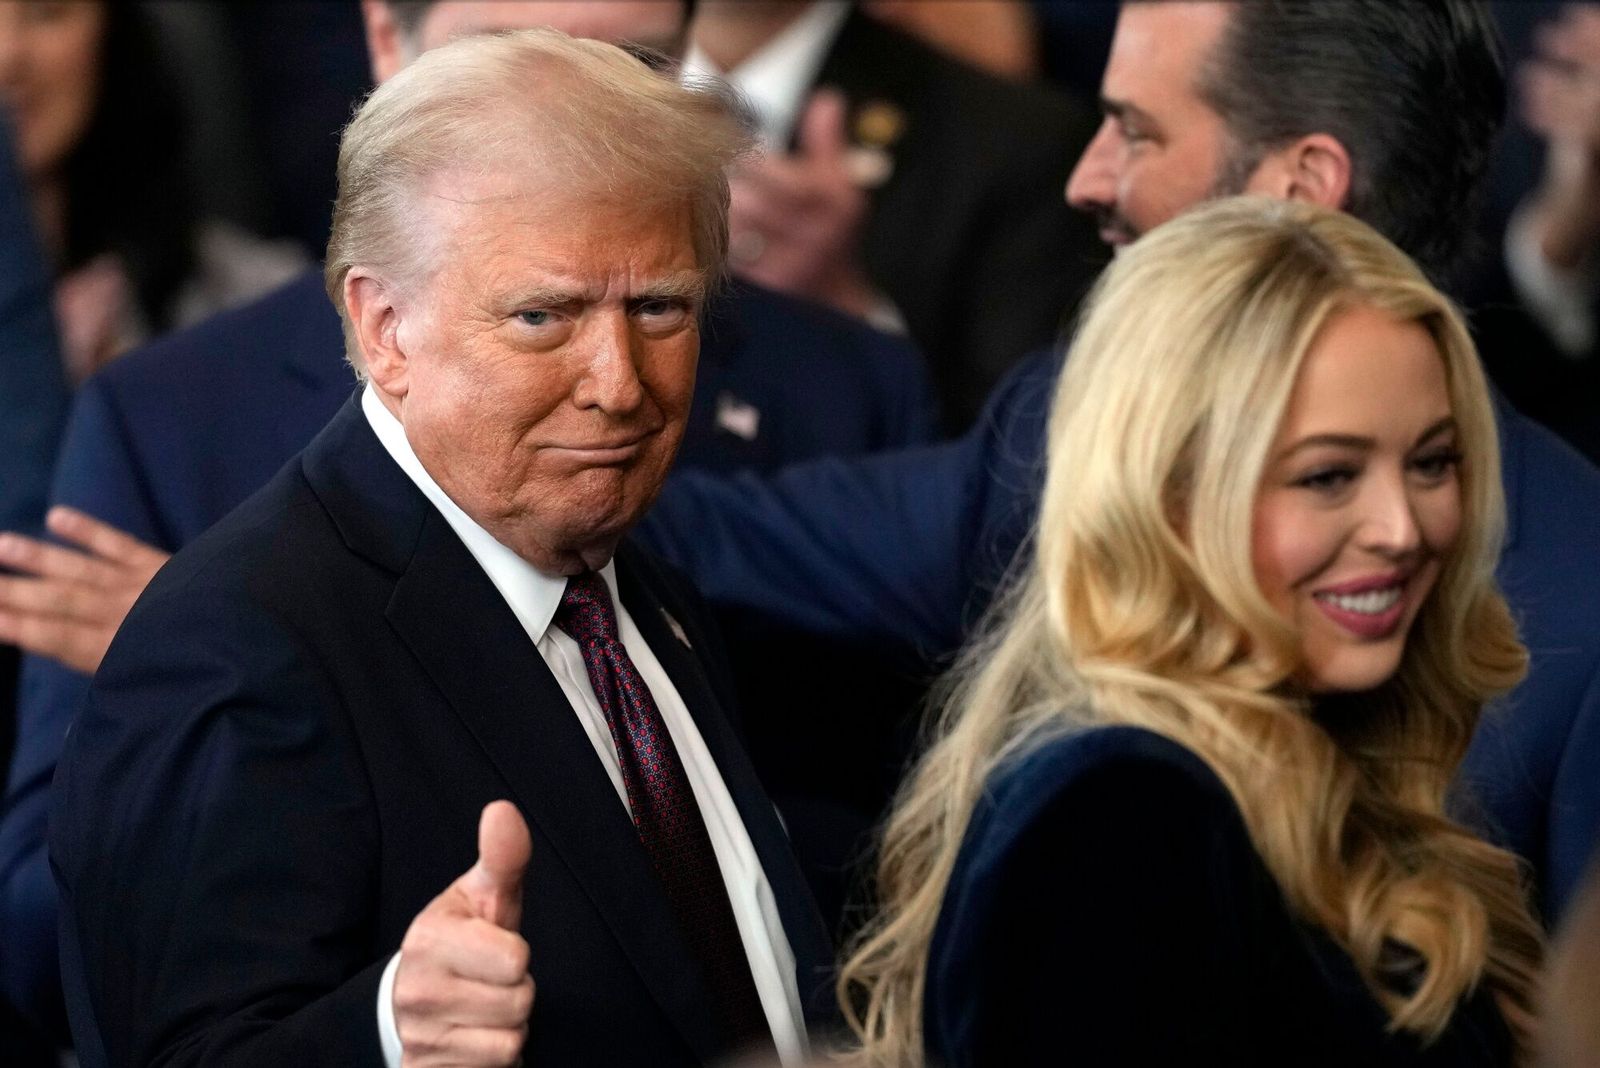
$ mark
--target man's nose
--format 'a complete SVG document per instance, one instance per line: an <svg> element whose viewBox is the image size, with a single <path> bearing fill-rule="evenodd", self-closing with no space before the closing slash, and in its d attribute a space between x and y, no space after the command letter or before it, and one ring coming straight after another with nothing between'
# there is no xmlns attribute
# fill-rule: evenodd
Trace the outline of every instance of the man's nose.
<svg viewBox="0 0 1600 1068"><path fill-rule="evenodd" d="M586 325L584 341L584 368L574 392L574 401L579 408L598 408L608 413L623 414L633 411L642 403L644 394L635 358L635 342L630 317L620 310L594 315Z"/></svg>
<svg viewBox="0 0 1600 1068"><path fill-rule="evenodd" d="M1067 203L1079 211L1091 211L1115 203L1115 132L1111 117L1104 118L1094 137L1084 151L1068 180L1065 192Z"/></svg>

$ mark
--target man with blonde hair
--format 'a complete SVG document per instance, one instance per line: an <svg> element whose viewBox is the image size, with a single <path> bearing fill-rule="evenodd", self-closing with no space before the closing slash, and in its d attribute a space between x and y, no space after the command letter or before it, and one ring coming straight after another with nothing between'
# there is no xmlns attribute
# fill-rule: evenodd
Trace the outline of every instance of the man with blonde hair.
<svg viewBox="0 0 1600 1068"><path fill-rule="evenodd" d="M429 53L373 93L345 133L326 279L364 388L301 455L237 512L184 550L154 580L107 653L59 768L51 847L63 904L63 982L83 1064L701 1064L750 1045L796 1061L806 1048L805 1013L831 955L776 818L728 722L725 667L691 590L650 558L620 543L657 492L681 436L693 386L700 302L719 276L726 243L727 167L749 144L721 95L681 88L611 46L535 31L463 40Z"/></svg>

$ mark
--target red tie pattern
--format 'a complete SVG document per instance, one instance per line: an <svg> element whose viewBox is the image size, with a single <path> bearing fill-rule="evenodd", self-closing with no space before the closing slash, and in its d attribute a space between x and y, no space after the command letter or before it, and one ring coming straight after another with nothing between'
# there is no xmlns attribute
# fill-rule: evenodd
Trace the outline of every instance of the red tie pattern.
<svg viewBox="0 0 1600 1068"><path fill-rule="evenodd" d="M617 619L608 588L596 572L570 577L554 622L578 643L592 688L608 724L617 754L629 809L642 842L665 887L667 897L702 967L735 1044L757 1042L770 1048L772 1040L705 823L657 705L620 640Z"/></svg>

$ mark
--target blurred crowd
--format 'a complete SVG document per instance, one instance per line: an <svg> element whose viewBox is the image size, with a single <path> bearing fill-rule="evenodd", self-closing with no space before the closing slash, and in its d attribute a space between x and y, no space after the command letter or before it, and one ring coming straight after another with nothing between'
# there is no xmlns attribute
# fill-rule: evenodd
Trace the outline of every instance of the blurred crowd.
<svg viewBox="0 0 1600 1068"><path fill-rule="evenodd" d="M628 1063L675 1026L688 1037L657 1063L708 1062L750 1036L697 1037L648 959L678 945L631 930L593 959L586 928L531 929L523 908L619 910L566 853L606 835L597 820L560 832L483 808L506 791L451 786L442 733L376 747L404 768L395 783L344 755L292 763L375 721L437 683L443 708L504 699L496 639L424 620L359 583L445 537L464 571L409 596L513 610L586 726L540 783L596 750L607 771L551 808L622 796L681 924L696 932L734 925L751 962L728 987L713 949L691 946L725 1021L753 1011L761 1051L796 1065L832 1030L847 1063L1117 1063L1240 1047L1225 1004L1257 990L1306 1044L1234 1063L1294 1063L1325 1035L1324 1063L1600 1065L1592 1007L1600 948L1600 608L1600 200L1600 3L1354 0L1348 62L1310 6L1267 0L1254 38L1238 5L1062 0L274 0L0 0L0 975L0 1064L332 1063L454 1063L421 962L474 939L467 918L529 933L533 964L476 984L516 991L511 1058L481 1048L460 1063L513 1063L585 1048L600 1007L575 1001L619 982L616 1048L589 1063ZM1445 358L1449 449L1407 445L1406 485L1462 467L1460 558L1447 564L1405 661L1360 684L1265 666L1273 625L1245 626L1207 668L1175 654L1263 600L1188 601L1228 544L1263 538L1262 525L1190 530L1205 508L1161 500L1199 563L1140 526L1138 511L1179 483L1223 496L1239 470L1265 479L1318 351L1305 327L1320 285L1400 316ZM500 418L539 390L489 358L473 382L390 349L487 351L362 275L378 247L438 258L396 291L442 301L498 285L524 247L561 249L577 278L612 247L629 248L628 285L670 259L655 190L723 153L727 206L694 203L692 255L716 243L727 274L699 290L676 276L628 298L634 384L681 434L675 465L618 481L603 554L556 554L513 482L584 514L591 483L504 470ZM623 111L674 121L692 105L664 97L553 93L531 131L568 125L544 155L508 136L461 43L541 26L617 46L688 96L729 84L726 146L674 149ZM1317 945L1207 972L1181 921L1208 923L1203 900L1156 923L1169 955L1127 969L1118 948L1187 876L1183 850L1206 837L1251 879L1208 891L1284 917L1239 939ZM484 183L502 159L559 176L508 192L492 183L449 192L474 243L449 256L415 204L375 238L360 205L387 167L466 157ZM657 846L657 749L612 715L640 687L675 746L714 855L681 890ZM593 578L619 659L595 668L559 588L537 626L492 554L507 547L540 574ZM362 562L349 588L299 524L314 498L275 490L300 465L374 504L330 523ZM1279 329L1303 372L1238 371L1232 398L1179 352ZM1251 769L1226 732L1269 705L1318 726L1314 742L1270 734L1291 775ZM420 663L383 679L322 664L394 639L344 620L370 602ZM401 513L363 483L372 466L433 512L383 550L361 542ZM268 716L324 693L354 724L274 740ZM1348 730L1337 717L1393 675L1404 683L1388 715L1414 733ZM1163 227L1196 204L1244 192L1334 210L1257 218L1227 205ZM1184 1042L1145 1040L1108 986L1183 1021ZM389 135L386 92L445 131L436 146ZM1428 390L1397 373L1349 387L1378 410ZM1055 893L1088 867L1140 871L1114 894ZM673 309L698 324L698 374L674 364ZM572 885L522 894L549 849L577 869ZM493 767L524 736L464 714ZM684 741L703 688L736 727ZM1332 974L1331 1010L1299 1018L1292 988ZM517 330L549 329L587 294L517 311ZM324 911L303 958L273 942L296 916ZM1272 798L1324 813L1336 794L1355 815L1273 823ZM1116 905L1092 938L1039 917ZM371 785L372 812L317 777L333 766ZM323 950L352 931L381 951L355 967ZM328 442L368 428L360 468L340 469ZM1250 270L1237 294L1198 265L1232 256ZM1137 498L1139 466L1101 458L1150 455L1165 482ZM1092 727L1130 748L1077 750L1062 741ZM1377 586L1319 592L1367 615ZM637 139L638 175L594 177ZM816 902L818 935L801 936L791 894ZM564 206L534 219L496 212L543 198ZM542 62L607 67L556 42ZM1130 387L1135 350L1169 370ZM318 803L285 816L275 798L303 787ZM1218 990L1178 1011L1178 978ZM563 347L518 339L520 367ZM1193 822L1152 818L1134 788ZM729 905L691 907L720 876ZM1379 339L1388 369L1403 364L1398 333ZM633 524L654 563L616 545ZM1168 554L1195 569L1163 585ZM240 560L235 586L204 568ZM304 854L303 869L245 855ZM305 871L306 893L271 895Z"/></svg>

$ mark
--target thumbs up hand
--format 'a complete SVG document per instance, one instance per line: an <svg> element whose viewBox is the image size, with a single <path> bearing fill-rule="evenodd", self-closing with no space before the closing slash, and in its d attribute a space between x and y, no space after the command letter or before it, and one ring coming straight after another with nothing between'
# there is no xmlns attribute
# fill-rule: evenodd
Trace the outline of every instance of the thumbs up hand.
<svg viewBox="0 0 1600 1068"><path fill-rule="evenodd" d="M523 877L532 853L529 830L517 808L507 800L487 804L479 821L479 860L414 918L403 941L393 988L395 1019L403 1050L403 1068L428 1068L435 1065L508 1066L518 1064L534 998L534 983L528 972L529 946L519 933Z"/></svg>
<svg viewBox="0 0 1600 1068"><path fill-rule="evenodd" d="M802 115L795 154L772 153L741 168L730 178L730 267L736 275L770 288L834 306L848 314L864 316L880 301L858 265L857 244L867 209L867 196L851 171L846 101L837 91L826 89L816 92Z"/></svg>

